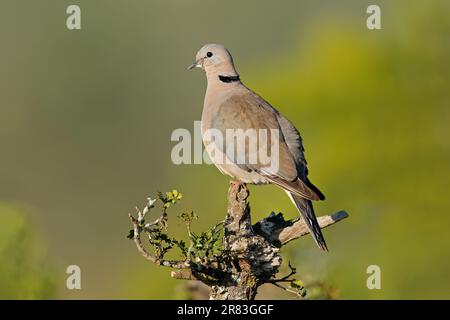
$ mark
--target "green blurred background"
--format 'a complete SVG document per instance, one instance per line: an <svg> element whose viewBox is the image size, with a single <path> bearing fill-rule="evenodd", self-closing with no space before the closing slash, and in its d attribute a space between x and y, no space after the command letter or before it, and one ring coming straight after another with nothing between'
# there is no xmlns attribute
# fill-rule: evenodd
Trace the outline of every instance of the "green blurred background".
<svg viewBox="0 0 450 320"><path fill-rule="evenodd" d="M450 298L450 168L450 1L298 1L173 1L122 1L0 0L0 298L131 298L166 299L184 297L180 281L169 278L170 270L148 264L136 251L132 242L124 238L129 228L127 213L148 196L177 187L185 196L171 214L193 208L201 218L193 227L200 232L224 217L228 179L210 165L172 165L170 133L177 128L193 129L193 121L200 119L206 80L200 71L186 72L186 66L193 61L196 51L207 42L224 43L233 54L243 82L263 96L296 124L303 136L312 181L327 195L327 201L315 205L319 216L343 209L350 213L350 218L324 231L331 251L327 255L318 250L309 237L292 243L283 249L283 255L297 266L302 281L323 281L337 290L341 299L380 299ZM273 210L294 218L297 214L286 195L274 186L251 187L253 219L261 218ZM82 31L66 30L66 7L77 3L82 9ZM66 290L66 267L72 263L82 267L82 290ZM379 4L382 11L382 31L366 29L367 5ZM381 266L382 290L366 289L366 267L373 264ZM263 288L261 298L293 298L276 289ZM172 220L171 232L184 237L184 225Z"/></svg>

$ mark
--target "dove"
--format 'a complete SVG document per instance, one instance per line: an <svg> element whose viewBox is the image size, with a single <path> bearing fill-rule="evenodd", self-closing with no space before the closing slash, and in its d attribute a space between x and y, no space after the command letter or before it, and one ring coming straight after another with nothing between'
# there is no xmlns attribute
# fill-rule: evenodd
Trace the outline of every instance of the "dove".
<svg viewBox="0 0 450 320"><path fill-rule="evenodd" d="M294 125L268 102L243 84L236 70L231 53L221 44L206 44L198 51L194 63L188 69L200 68L205 72L207 80L207 87L205 96L201 121L201 129L203 142L212 162L223 173L242 183L257 184L274 184L286 192L297 209L316 243L322 250L329 251L314 212L312 201L324 200L325 197L318 188L313 185L308 178L307 163L305 159L302 137ZM259 160L253 161L239 161L234 157L230 157L230 141L226 139L206 139L207 133L212 130L222 133L225 137L227 130L240 130L241 134L250 130L254 130L262 132L275 131L279 134L266 139L266 144L271 146L276 144L276 166L268 166ZM263 139L257 134L257 139L250 139L245 141L244 158L248 160L250 156L260 149ZM217 155L222 155L226 161L217 161L222 158ZM235 150L234 145L231 149Z"/></svg>

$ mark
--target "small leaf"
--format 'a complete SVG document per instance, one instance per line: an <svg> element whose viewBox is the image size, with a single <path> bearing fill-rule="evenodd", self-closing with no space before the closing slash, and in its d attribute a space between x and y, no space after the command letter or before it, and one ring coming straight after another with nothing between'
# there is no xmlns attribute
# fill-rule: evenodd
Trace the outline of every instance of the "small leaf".
<svg viewBox="0 0 450 320"><path fill-rule="evenodd" d="M293 288L297 288L301 289L304 288L303 282L302 281L297 279L293 279L290 284L291 287Z"/></svg>
<svg viewBox="0 0 450 320"><path fill-rule="evenodd" d="M300 293L301 297L305 297L307 294L307 292L305 288L301 288L303 289L300 289Z"/></svg>
<svg viewBox="0 0 450 320"><path fill-rule="evenodd" d="M129 235L128 233L127 238L132 240L134 237L134 229L132 229L129 231Z"/></svg>
<svg viewBox="0 0 450 320"><path fill-rule="evenodd" d="M197 219L197 215L192 211L190 212L184 212L178 215L178 218L182 219L185 223L189 223L193 221L195 219Z"/></svg>
<svg viewBox="0 0 450 320"><path fill-rule="evenodd" d="M296 273L296 268L292 266L290 261L289 260L288 265L290 269L293 273Z"/></svg>

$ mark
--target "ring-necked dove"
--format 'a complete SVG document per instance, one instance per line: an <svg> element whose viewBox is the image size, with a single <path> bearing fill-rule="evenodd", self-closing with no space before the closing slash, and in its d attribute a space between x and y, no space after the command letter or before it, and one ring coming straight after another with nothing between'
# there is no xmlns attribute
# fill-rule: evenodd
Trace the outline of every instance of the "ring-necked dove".
<svg viewBox="0 0 450 320"><path fill-rule="evenodd" d="M207 79L207 86L202 117L202 134L204 143L212 161L220 171L244 183L261 184L273 183L285 190L300 213L316 243L322 250L328 250L325 241L313 210L312 200L325 200L324 196L307 178L308 173L301 136L293 124L261 97L245 86L241 81L235 68L231 54L223 45L215 44L207 44L198 51L195 62L188 69L198 67L205 71ZM227 147L228 140L222 143L216 143L215 139L206 141L205 133L212 129L220 132L225 136L225 131L241 129L241 134L244 130L253 129L278 130L277 141L270 141L274 137L268 138L267 144L277 142L278 147L277 164L275 168L262 165L259 161L247 162L238 161L228 156ZM246 147L244 157L248 160L252 147L260 148L260 141L250 141L249 144L255 143L259 145ZM214 161L218 154L225 154L227 161Z"/></svg>

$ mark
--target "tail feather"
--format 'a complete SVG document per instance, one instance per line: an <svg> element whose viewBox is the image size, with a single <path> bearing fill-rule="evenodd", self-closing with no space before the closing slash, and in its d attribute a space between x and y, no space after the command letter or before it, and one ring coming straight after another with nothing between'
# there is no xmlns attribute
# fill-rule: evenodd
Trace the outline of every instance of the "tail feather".
<svg viewBox="0 0 450 320"><path fill-rule="evenodd" d="M303 220L306 224L313 238L318 246L324 251L328 251L328 249L320 227L317 221L313 208L311 201L303 198L294 194L287 192L292 201L296 206L298 210L301 215Z"/></svg>

